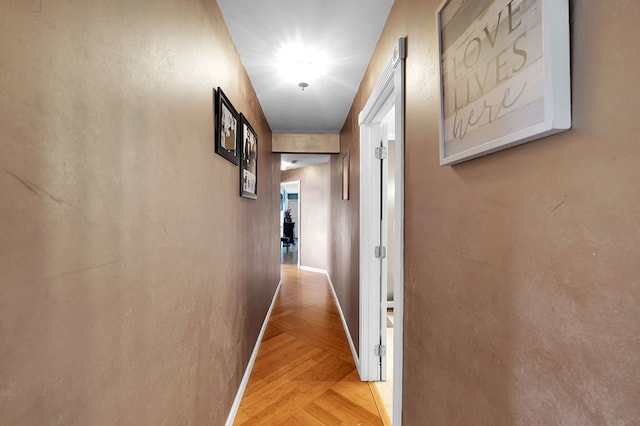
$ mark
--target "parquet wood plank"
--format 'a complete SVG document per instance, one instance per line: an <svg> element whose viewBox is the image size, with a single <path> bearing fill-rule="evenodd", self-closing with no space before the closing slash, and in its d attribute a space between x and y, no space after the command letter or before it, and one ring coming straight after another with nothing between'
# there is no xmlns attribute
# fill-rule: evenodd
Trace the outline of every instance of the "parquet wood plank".
<svg viewBox="0 0 640 426"><path fill-rule="evenodd" d="M368 383L360 382L342 324L326 276L299 270L293 266L283 265L281 290L277 299L246 390L234 424L239 425L382 425L382 420Z"/></svg>
<svg viewBox="0 0 640 426"><path fill-rule="evenodd" d="M316 421L323 425L336 426L344 424L341 419L333 414L332 411L328 411L314 403L306 407L303 413L307 415L307 419L311 418Z"/></svg>
<svg viewBox="0 0 640 426"><path fill-rule="evenodd" d="M289 367L302 360L305 360L318 353L322 353L322 349L309 345L301 341L297 340L284 347L281 347L278 351L266 353L264 357L265 363L256 364L252 373L252 377L262 378L277 370Z"/></svg>
<svg viewBox="0 0 640 426"><path fill-rule="evenodd" d="M380 426L384 425L379 415L374 415L357 404L333 391L334 390L330 390L314 401L314 405L324 410L332 413L332 415L340 419L344 424L373 425Z"/></svg>
<svg viewBox="0 0 640 426"><path fill-rule="evenodd" d="M312 360L306 360L297 367L289 371L270 381L266 380L251 382L252 392L243 399L244 404L246 399L247 407L243 410L250 415L254 415L267 408L274 398L277 400L278 396L283 394L292 389L293 377L308 369L313 368L318 364Z"/></svg>
<svg viewBox="0 0 640 426"><path fill-rule="evenodd" d="M350 374L334 385L331 390L337 393L343 397L350 400L364 409L375 415L381 413L375 399L375 395L371 391L370 386L364 387L359 378L357 371L353 370Z"/></svg>
<svg viewBox="0 0 640 426"><path fill-rule="evenodd" d="M332 423L323 422L317 419L310 414L305 411L301 411L294 416L283 423L283 425L288 426L325 426Z"/></svg>
<svg viewBox="0 0 640 426"><path fill-rule="evenodd" d="M268 392L269 397L264 397L254 407L260 407L261 411L248 413L254 418L259 420L256 424L279 424L296 414L300 409L318 398L346 374L352 370L351 366L340 362L336 363L334 358L309 369L294 379L280 385L274 390L270 388ZM294 392L288 391L293 388Z"/></svg>

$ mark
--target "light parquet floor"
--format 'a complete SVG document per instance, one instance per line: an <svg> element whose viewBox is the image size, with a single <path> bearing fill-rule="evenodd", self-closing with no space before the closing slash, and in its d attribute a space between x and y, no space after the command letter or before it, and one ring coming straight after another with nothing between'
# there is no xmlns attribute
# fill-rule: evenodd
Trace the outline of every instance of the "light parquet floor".
<svg viewBox="0 0 640 426"><path fill-rule="evenodd" d="M282 285L236 418L234 425L390 425L374 386L360 381L332 293L326 275L298 270L295 266L282 265Z"/></svg>

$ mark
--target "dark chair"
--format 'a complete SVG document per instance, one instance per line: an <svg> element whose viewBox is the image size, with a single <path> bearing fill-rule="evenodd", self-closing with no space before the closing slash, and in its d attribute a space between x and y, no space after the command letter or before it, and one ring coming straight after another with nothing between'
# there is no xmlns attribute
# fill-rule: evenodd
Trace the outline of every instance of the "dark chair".
<svg viewBox="0 0 640 426"><path fill-rule="evenodd" d="M283 225L283 238L281 238L281 242L282 241L284 246L288 248L290 244L296 245L295 244L294 232L295 222L284 222Z"/></svg>

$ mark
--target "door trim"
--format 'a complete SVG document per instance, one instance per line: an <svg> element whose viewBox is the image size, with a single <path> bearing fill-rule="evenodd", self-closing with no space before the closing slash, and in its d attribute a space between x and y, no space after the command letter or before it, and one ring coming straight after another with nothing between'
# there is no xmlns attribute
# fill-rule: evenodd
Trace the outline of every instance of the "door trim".
<svg viewBox="0 0 640 426"><path fill-rule="evenodd" d="M381 127L374 123L361 125L360 138L360 220L359 286L360 322L359 338L360 378L364 381L380 381L379 357L374 355L374 349L380 339L380 278L382 273L380 260L374 256L375 247L380 244L380 211L381 195L379 190L372 190L380 185L381 178L379 160L375 160L375 149L381 136Z"/></svg>
<svg viewBox="0 0 640 426"><path fill-rule="evenodd" d="M302 239L301 230L301 203L302 195L301 184L301 180L297 180L289 181L281 181L280 185L287 184L295 184L297 188L298 192L297 191L298 196L297 205L296 217L297 223L296 221L297 230L294 230L294 238L297 233L298 237L298 240L296 244L296 250L298 251L297 260L297 268L300 269L301 267L301 243ZM288 205L288 199L287 202Z"/></svg>
<svg viewBox="0 0 640 426"><path fill-rule="evenodd" d="M402 385L404 281L404 143L406 38L400 38L386 67L376 86L359 116L360 136L360 278L359 286L360 292L360 331L359 352L360 366L359 373L363 381L379 380L379 368L375 369L380 358L375 356L373 346L379 338L379 316L382 305L386 306L386 299L382 301L379 289L379 279L371 278L373 271L380 271L379 261L373 254L373 235L380 232L380 223L377 214L380 194L367 190L380 176L380 167L373 167L377 162L373 153L379 140L376 133L380 127L381 116L395 104L395 170L394 241L395 251L393 268L394 274L394 347L393 424L399 426L402 418ZM371 289L375 285L377 289Z"/></svg>

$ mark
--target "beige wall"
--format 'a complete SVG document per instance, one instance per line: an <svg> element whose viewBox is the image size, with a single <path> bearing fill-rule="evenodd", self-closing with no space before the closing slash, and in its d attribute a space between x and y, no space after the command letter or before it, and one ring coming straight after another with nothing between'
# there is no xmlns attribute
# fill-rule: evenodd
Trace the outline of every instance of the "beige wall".
<svg viewBox="0 0 640 426"><path fill-rule="evenodd" d="M356 120L400 36L408 36L406 120L405 285L404 424L465 425L559 424L574 425L640 424L640 264L637 257L640 240L640 145L636 142L640 133L640 87L638 81L640 54L635 41L640 35L640 3L631 1L609 2L571 1L572 49L573 130L452 167L438 167L438 54L434 13L441 0L396 0L341 136L342 151L351 150L353 200L340 203L340 163L332 161L332 232L336 250L330 257L330 271L353 335L357 337L357 189L358 136ZM351 241L337 240L335 236L350 231Z"/></svg>
<svg viewBox="0 0 640 426"><path fill-rule="evenodd" d="M301 216L298 224L299 230L298 236L300 240L300 265L327 270L328 243L329 233L328 223L330 182L329 177L329 164L325 163L286 171L282 171L281 182L287 182L300 181L300 212Z"/></svg>
<svg viewBox="0 0 640 426"><path fill-rule="evenodd" d="M341 133L341 149L343 153L349 150L349 200L342 200L343 180L343 155L333 156L330 161L331 187L330 195L329 254L328 271L334 287L355 347L359 352L359 202L359 163L360 159L358 143L357 122L357 115L364 105L359 106L356 98Z"/></svg>
<svg viewBox="0 0 640 426"><path fill-rule="evenodd" d="M4 1L0 7L0 296L0 423L7 425L157 425L162 424L223 425L279 279L278 246L278 206L279 156L271 154L271 133L214 1L139 0L134 2L109 2L92 0ZM245 113L260 137L259 200L239 199L238 168L213 152L213 91L221 85L237 109Z"/></svg>
<svg viewBox="0 0 640 426"><path fill-rule="evenodd" d="M278 153L338 153L340 150L340 138L339 134L324 134L302 133L274 133L272 136L272 151Z"/></svg>

